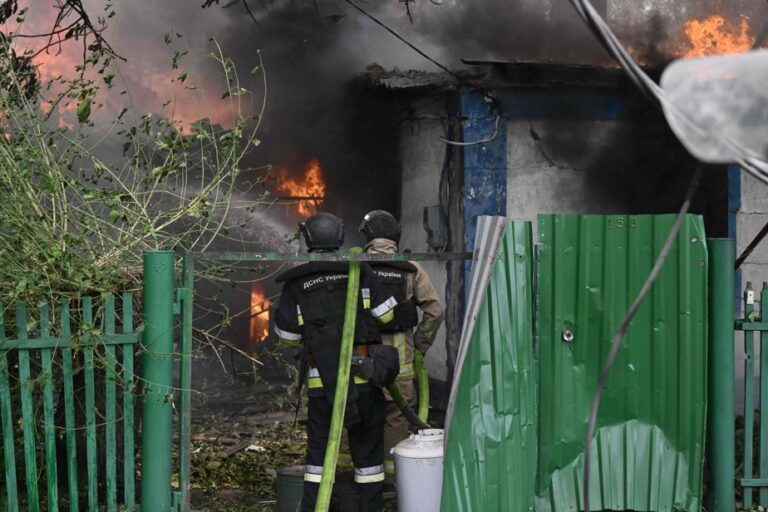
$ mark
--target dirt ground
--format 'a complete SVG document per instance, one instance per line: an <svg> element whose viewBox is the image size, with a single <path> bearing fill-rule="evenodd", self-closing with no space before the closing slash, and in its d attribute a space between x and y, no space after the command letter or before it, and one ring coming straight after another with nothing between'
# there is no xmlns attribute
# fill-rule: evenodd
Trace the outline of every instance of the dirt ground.
<svg viewBox="0 0 768 512"><path fill-rule="evenodd" d="M300 421L295 428L292 419L285 414L275 414L271 416L282 419L261 426L229 420L223 417L208 417L204 423L193 426L191 459L192 467L192 509L202 512L272 511L276 509L276 493L275 488L278 467L304 464L306 437L304 426ZM386 492L384 511L395 511L397 507L394 492ZM341 512L334 498L333 509Z"/></svg>

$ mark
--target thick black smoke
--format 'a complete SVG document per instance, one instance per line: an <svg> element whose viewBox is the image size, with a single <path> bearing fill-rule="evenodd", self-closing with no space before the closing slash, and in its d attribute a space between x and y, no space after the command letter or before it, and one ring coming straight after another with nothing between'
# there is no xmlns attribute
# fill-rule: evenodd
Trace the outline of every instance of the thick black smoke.
<svg viewBox="0 0 768 512"><path fill-rule="evenodd" d="M199 83L212 101L185 110L212 118L218 95L216 67L204 55L211 49L213 36L221 43L225 54L232 58L257 100L263 91L258 79L248 79L248 71L261 61L267 74L267 105L260 135L263 143L249 164L285 168L299 176L310 158L319 159L328 182L327 197L322 209L342 215L347 225L347 236L354 243L360 243L354 232L364 212L378 208L399 210L400 167L397 131L405 116L400 103L353 82L353 78L373 62L389 69L439 71L436 66L341 0L247 0L257 22L244 10L242 2L226 2L205 10L189 0L142 1L121 3L110 29L115 48L128 59L122 74L139 110L150 111L167 99L169 68L174 49L182 44L191 50L184 63L192 70L189 83ZM568 0L418 0L408 4L413 20L409 19L405 3L397 0L377 0L358 4L437 61L455 70L463 69L462 59L602 64L610 60L586 28ZM765 2L755 0L719 1L709 0L603 0L599 7L621 39L652 63L665 62L682 43L683 21L721 12L736 26L744 14L750 16L756 33L768 17ZM613 173L611 181L604 179L607 166L602 159L593 186L606 186L606 196L625 190L616 196L633 210L644 208L619 181L620 173ZM297 219L278 208L266 214L278 216L289 232ZM634 155L617 147L604 158L616 162ZM563 140L560 133L550 142L563 151L572 141L580 151L580 141ZM241 322L236 329L244 339L248 326ZM173 45L164 44L164 33L172 33ZM228 332L228 336L240 345L243 340Z"/></svg>
<svg viewBox="0 0 768 512"><path fill-rule="evenodd" d="M350 224L371 207L397 208L397 177L399 171L394 131L404 116L393 103L350 85L350 80L374 61L386 68L434 70L438 68L342 0L248 0L250 15L240 2L223 2L206 10L187 0L168 0L164 2L133 2L121 4L113 33L116 48L128 58L124 74L139 107L164 102L172 50L163 43L163 33L182 33L180 41L191 50L185 62L200 75L201 88L214 100L199 105L200 117L212 115L205 110L216 109L215 65L203 56L211 48L210 38L216 37L226 54L236 61L242 77L259 62L259 51L267 74L267 108L262 127L263 146L252 164L270 164L300 174L309 159L318 157L326 174L329 188L325 208L345 216ZM461 59L490 60L521 60L570 63L609 63L608 58L576 14L569 0L488 0L468 2L461 0L419 0L408 3L390 0L357 4L450 69L462 69ZM743 16L749 16L755 33L768 18L765 2L746 0L723 2L719 0L602 0L594 2L622 40L652 64L663 63L681 46L683 21L722 12L736 26ZM249 85L259 98L261 84L255 79Z"/></svg>

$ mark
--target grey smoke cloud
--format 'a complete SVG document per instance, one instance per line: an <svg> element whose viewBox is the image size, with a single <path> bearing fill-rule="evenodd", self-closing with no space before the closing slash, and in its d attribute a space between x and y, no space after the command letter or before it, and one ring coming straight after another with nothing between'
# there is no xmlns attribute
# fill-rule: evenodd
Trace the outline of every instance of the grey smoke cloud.
<svg viewBox="0 0 768 512"><path fill-rule="evenodd" d="M243 74L257 63L259 50L268 76L268 100L261 136L264 142L253 164L273 164L300 173L309 158L318 157L328 178L328 202L323 206L345 216L350 226L371 207L398 208L397 187L390 182L400 174L394 130L403 115L382 99L360 98L361 91L349 89L349 80L374 61L385 68L437 70L435 66L341 0L247 0L258 22L256 26L240 2L204 10L189 0L122 2L112 28L116 48L129 59L123 68L139 109L150 110L162 104L168 93L169 65L173 50L161 41L168 29L184 35L171 46L186 45L191 49L184 63L194 71L189 81L199 84L208 100L185 100L184 114L215 117L218 93L215 66L203 56L210 48L209 38L216 37ZM380 0L358 4L438 61L454 69L462 68L461 59L522 60L580 63L606 63L608 59L567 0L443 0L441 4L420 0L410 4L413 22L409 20L403 3L395 0ZM768 6L758 0L603 0L600 7L620 38L651 59L666 60L665 50L680 46L683 22L692 17L721 12L734 24L747 15L757 31L768 15ZM248 85L258 91L257 81Z"/></svg>
<svg viewBox="0 0 768 512"><path fill-rule="evenodd" d="M296 1L292 0L248 0L258 25L254 23L239 1L224 9L225 2L206 10L200 8L200 2L188 0L142 0L119 3L117 16L109 20L108 34L116 49L128 60L121 65L122 74L138 110L159 111L166 100L176 96L182 118L202 113L222 121L227 117L217 99L222 91L215 79L217 66L207 57L213 36L223 43L225 52L239 64L243 73L257 63L256 51L260 49L270 80L269 87L271 103L299 103L299 111L316 116L318 104L339 101L339 89L349 78L374 62L386 68L437 70L435 66L341 0ZM404 2L393 0L382 0L358 4L438 61L454 69L462 68L461 58L481 60L537 60L553 62L590 63L607 62L607 57L578 17L568 0L444 0L440 3L424 0L409 3L413 22L407 16ZM596 0L621 39L641 52L680 46L683 21L698 15L723 13L736 25L744 15L750 19L756 33L763 22L768 20L768 6L758 0L690 0ZM171 83L170 63L174 49L181 47L190 49L182 64L192 70L189 81L201 89L201 93L185 93ZM280 118L266 116L267 129L279 122L299 124L300 112L281 113ZM92 14L103 10L104 0L86 0ZM184 36L165 46L162 35L168 31Z"/></svg>
<svg viewBox="0 0 768 512"><path fill-rule="evenodd" d="M255 51L260 48L271 79L273 101L296 100L297 90L308 100L340 85L374 61L386 68L437 70L435 66L341 0L247 0L259 24L255 25L239 1L202 10L198 0L137 0L117 5L118 16L109 19L107 35L114 46L127 60L120 69L138 110L159 111L167 98L176 96L184 117L206 111L221 119L225 117L215 99L221 94L214 79L217 66L204 56L211 47L210 37L222 41L226 53L236 59L246 72L257 60ZM460 59L525 60L583 63L605 62L607 58L567 0L417 0L409 4L414 22L409 21L403 1L380 0L358 4L437 60L455 69L462 67ZM683 21L698 16L722 12L735 25L746 16L756 33L768 19L768 6L760 0L594 0L622 40L641 51L655 47L666 50L680 46ZM190 82L201 88L202 94L184 94L171 84L169 66L174 49L181 47L191 50L183 63L192 70ZM53 11L48 4L33 2L29 17L35 25L44 26L43 20ZM106 0L85 0L94 19L102 12ZM170 45L163 44L163 34L170 32L183 34Z"/></svg>
<svg viewBox="0 0 768 512"><path fill-rule="evenodd" d="M211 49L213 36L237 65L241 75L255 92L252 113L261 92L259 81L249 77L247 72L262 59L268 76L268 100L261 133L263 144L250 163L256 165L273 164L299 174L310 158L320 158L328 183L328 200L324 207L345 216L351 226L366 211L375 207L396 209L399 202L396 181L400 173L395 132L403 116L400 104L350 86L350 79L374 61L385 68L434 70L438 68L341 0L248 0L259 25L255 24L240 3L203 10L198 1L182 0L120 2L117 17L110 19L107 35L117 51L128 60L121 65L121 74L137 112L163 113L165 101L175 98L176 114L189 121L206 116L225 125L229 114L225 103L219 99L223 90L216 65L205 56ZM403 3L395 0L382 0L358 4L440 62L454 69L462 68L461 59L520 60L583 63L607 62L607 57L580 20L568 0L443 0L441 4L420 0L410 4L413 22L409 20ZM662 49L680 44L683 20L720 11L733 23L748 15L756 32L768 15L764 1L673 0L602 0L605 16L621 38L644 53L664 59ZM182 70L169 69L174 52L182 47L190 51L181 66L191 72L186 84L199 88L191 92L171 80ZM118 112L125 98L116 94L108 98L109 109ZM88 5L95 14L101 10L105 0L87 0ZM162 39L166 32L182 34L167 46Z"/></svg>

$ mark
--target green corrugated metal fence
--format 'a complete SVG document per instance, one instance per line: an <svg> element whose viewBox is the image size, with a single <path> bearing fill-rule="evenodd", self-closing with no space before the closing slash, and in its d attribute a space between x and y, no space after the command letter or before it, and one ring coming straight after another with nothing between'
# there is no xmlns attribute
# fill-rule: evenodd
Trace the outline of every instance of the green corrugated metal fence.
<svg viewBox="0 0 768 512"><path fill-rule="evenodd" d="M707 255L702 218L689 215L655 286L630 325L603 395L592 452L591 500L594 510L675 511L699 512L701 504L707 392ZM581 510L582 455L590 403L614 331L645 280L675 219L674 215L648 216L588 216L544 215L539 217L538 328L540 387L540 444L538 505L541 511Z"/></svg>
<svg viewBox="0 0 768 512"><path fill-rule="evenodd" d="M467 354L457 382L446 448L442 511L533 510L543 512L582 511L583 449L591 401L613 334L643 284L675 220L675 216L589 216L543 215L538 218L539 241L536 263L537 289L535 299L531 291L530 231L520 223L510 223L487 290L472 290L469 296L484 295L475 326L463 350ZM651 293L631 323L611 373L602 400L592 452L591 499L594 510L674 511L700 512L701 504L707 397L707 250L701 217L687 216L677 241ZM531 318L536 317L536 345L531 341ZM535 354L537 385L532 380Z"/></svg>
<svg viewBox="0 0 768 512"><path fill-rule="evenodd" d="M531 224L527 222L513 222L508 225L483 303L480 308L456 393L446 452L444 480L441 509L448 511L533 511L536 473L536 433L535 378L533 353L532 282Z"/></svg>
<svg viewBox="0 0 768 512"><path fill-rule="evenodd" d="M134 510L134 394L135 376L133 370L134 348L140 337L134 332L133 297L129 293L121 296L121 314L116 313L115 300L111 295L104 295L99 303L101 314L95 316L93 300L88 297L74 307L66 301L55 306L41 305L34 313L21 303L15 307L15 318L8 323L0 306L0 396L5 474L5 506L8 511L27 510L98 510L101 503L109 512L118 510L118 473L122 476L122 504L125 510ZM76 337L72 335L72 314L77 315L81 328ZM82 396L76 392L77 374L82 376L84 391ZM61 439L63 443L63 457L57 457L57 443ZM118 457L118 436L124 449ZM97 392L104 397L104 401L96 401ZM99 496L99 481L104 495ZM85 472L77 470L85 464ZM42 443L36 438L42 434ZM121 391L118 401L118 385Z"/></svg>

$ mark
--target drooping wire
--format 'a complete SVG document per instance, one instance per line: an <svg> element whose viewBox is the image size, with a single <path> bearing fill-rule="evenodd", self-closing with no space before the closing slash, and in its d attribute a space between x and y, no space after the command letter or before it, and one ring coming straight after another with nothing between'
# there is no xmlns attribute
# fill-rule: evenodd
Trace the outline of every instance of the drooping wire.
<svg viewBox="0 0 768 512"><path fill-rule="evenodd" d="M396 38L408 46L420 55L456 79L459 84L475 89L475 87L464 77L452 71L446 66L436 60L408 41L391 28L358 5L351 0L344 0L350 5L374 22L383 28ZM438 140L448 145L459 146L470 146L482 144L492 141L497 137L498 133L499 124L501 120L501 109L496 99L484 94L486 100L490 103L497 116L495 124L494 132L489 136L480 140L464 142L451 140L442 136L438 136ZM412 0L406 0L406 7L408 2Z"/></svg>
<svg viewBox="0 0 768 512"><path fill-rule="evenodd" d="M396 38L408 46L413 50L426 59L461 82L465 82L465 79L442 64L427 54L410 42L404 38L388 26L358 5L351 0L345 0L348 4L383 28Z"/></svg>
<svg viewBox="0 0 768 512"><path fill-rule="evenodd" d="M501 113L497 113L494 127L494 131L488 136L477 140L464 142L451 140L445 137L441 136L437 137L440 141L448 145L459 146L464 147L483 144L493 141L498 136L499 130L499 126L501 119Z"/></svg>
<svg viewBox="0 0 768 512"><path fill-rule="evenodd" d="M702 173L702 165L698 164L688 188L685 199L678 213L672 229L668 235L651 271L637 296L619 326L613 338L610 349L599 376L591 407L585 444L584 457L584 478L583 483L584 511L590 512L589 477L591 466L591 442L594 432L598 412L603 390L607 381L608 376L630 323L651 290L662 269L678 235L697 189Z"/></svg>

